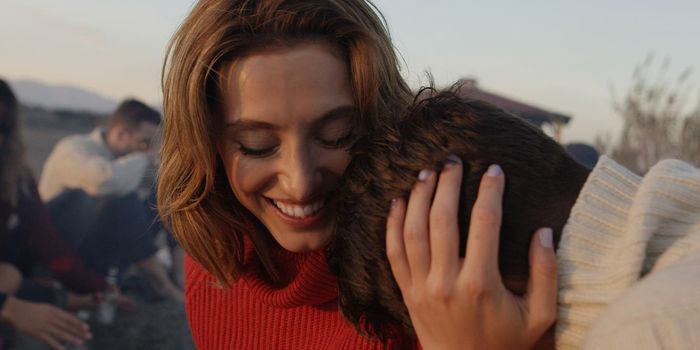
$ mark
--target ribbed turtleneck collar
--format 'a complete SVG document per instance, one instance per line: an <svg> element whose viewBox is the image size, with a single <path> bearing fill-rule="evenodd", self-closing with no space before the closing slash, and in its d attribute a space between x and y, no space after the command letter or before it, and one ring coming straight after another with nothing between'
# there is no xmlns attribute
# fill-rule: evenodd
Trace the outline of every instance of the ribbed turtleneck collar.
<svg viewBox="0 0 700 350"><path fill-rule="evenodd" d="M254 252L252 243L246 238L245 243L245 261L246 271L242 275L242 279L248 286L257 299L271 306L285 308L306 305L318 305L327 303L337 298L338 293L336 277L331 272L326 260L325 249L321 249L304 253L296 253L290 252L276 245L272 249L271 255L284 283L280 284L273 284L267 276L257 256Z"/></svg>

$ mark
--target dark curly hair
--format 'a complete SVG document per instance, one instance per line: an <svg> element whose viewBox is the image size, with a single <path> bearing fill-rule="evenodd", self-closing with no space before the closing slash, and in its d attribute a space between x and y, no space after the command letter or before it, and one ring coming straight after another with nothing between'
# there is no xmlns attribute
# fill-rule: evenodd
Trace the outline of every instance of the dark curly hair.
<svg viewBox="0 0 700 350"><path fill-rule="evenodd" d="M459 223L462 257L464 253L470 215L482 175L491 164L499 164L507 175L503 206L503 220L500 237L499 264L502 276L526 279L528 274L528 250L532 234L540 227L553 227L556 244L570 210L589 172L570 157L559 144L532 125L488 103L461 98L456 93L458 86L447 91L423 90L406 115L399 122L383 125L358 141L352 149L353 159L347 170L341 187L336 235L328 251L329 263L339 278L339 302L343 315L361 331L384 338L396 336L397 332L413 333L409 317L386 256L385 237L386 219L391 200L398 197L407 197L421 169L432 169L439 172L448 156L454 153L463 160L464 172L461 190Z"/></svg>

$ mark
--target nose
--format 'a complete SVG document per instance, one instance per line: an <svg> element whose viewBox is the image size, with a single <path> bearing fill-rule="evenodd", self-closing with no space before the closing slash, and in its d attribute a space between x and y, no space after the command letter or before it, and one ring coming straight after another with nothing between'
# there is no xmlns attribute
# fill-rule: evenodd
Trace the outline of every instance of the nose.
<svg viewBox="0 0 700 350"><path fill-rule="evenodd" d="M318 157L314 157L311 151L306 147L300 145L289 151L283 158L280 173L280 183L288 199L300 202L306 202L312 199L319 192L322 182L321 168Z"/></svg>

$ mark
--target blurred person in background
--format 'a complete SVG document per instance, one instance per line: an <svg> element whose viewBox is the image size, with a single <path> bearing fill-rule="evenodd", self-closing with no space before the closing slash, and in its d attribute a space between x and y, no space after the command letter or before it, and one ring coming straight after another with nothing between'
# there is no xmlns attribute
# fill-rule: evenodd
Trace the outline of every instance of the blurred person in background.
<svg viewBox="0 0 700 350"><path fill-rule="evenodd" d="M107 128L99 127L89 134L69 136L58 142L45 163L39 184L39 192L47 204L58 229L77 250L79 255L98 272L104 274L115 267L121 273L134 262L158 295L184 301L183 291L174 284L156 254L157 249L153 241L161 227L152 204L136 192L148 168L156 165L156 156L151 145L160 124L160 113L140 101L129 99L122 102L110 117Z"/></svg>
<svg viewBox="0 0 700 350"><path fill-rule="evenodd" d="M104 279L87 269L71 248L53 229L46 209L39 197L35 183L25 159L25 152L19 129L19 104L8 84L0 78L0 321L8 323L18 330L43 341L55 349L61 349L59 342L68 342L78 345L90 337L88 327L73 315L49 303L75 308L93 305L92 296L65 292L59 289L34 283L21 277L31 275L38 262L44 264L57 279L68 289L78 293L94 293L103 291L106 287Z"/></svg>

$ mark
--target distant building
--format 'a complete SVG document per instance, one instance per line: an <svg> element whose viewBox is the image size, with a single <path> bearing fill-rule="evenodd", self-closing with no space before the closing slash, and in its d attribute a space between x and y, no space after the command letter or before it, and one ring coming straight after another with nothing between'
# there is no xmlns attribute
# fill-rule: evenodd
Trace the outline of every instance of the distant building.
<svg viewBox="0 0 700 350"><path fill-rule="evenodd" d="M566 115L550 111L521 102L483 90L479 88L476 80L472 79L463 79L459 81L463 84L460 90L460 96L481 100L496 105L505 110L516 115L541 128L546 124L550 125L554 133L554 139L561 142L561 134L563 127L569 123L572 117Z"/></svg>

